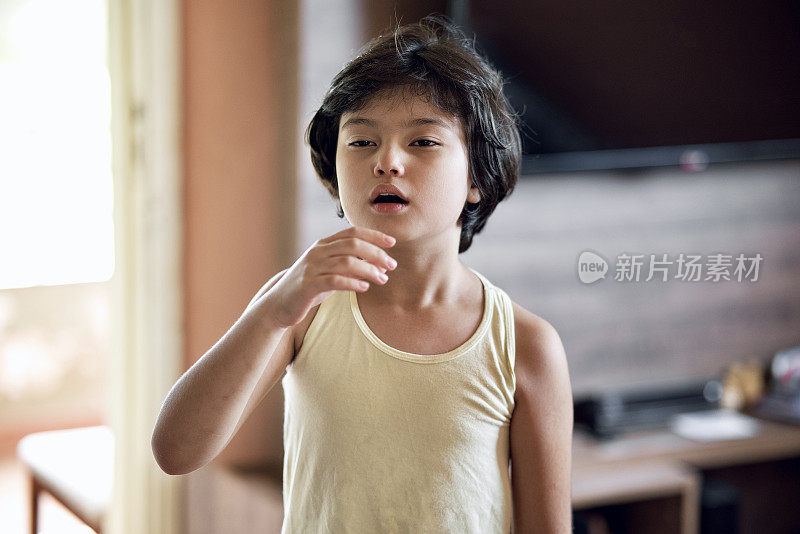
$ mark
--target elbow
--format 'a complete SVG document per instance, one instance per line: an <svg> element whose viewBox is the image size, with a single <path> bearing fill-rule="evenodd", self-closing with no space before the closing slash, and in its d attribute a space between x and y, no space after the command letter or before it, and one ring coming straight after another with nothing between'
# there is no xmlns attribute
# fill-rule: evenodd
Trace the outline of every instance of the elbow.
<svg viewBox="0 0 800 534"><path fill-rule="evenodd" d="M151 440L151 449L155 460L160 469L165 473L171 475L183 474L173 468L172 464L166 456L164 448L160 446L157 438L157 434L154 430Z"/></svg>
<svg viewBox="0 0 800 534"><path fill-rule="evenodd" d="M206 465L210 460L192 460L193 456L183 455L178 447L171 446L168 441L165 443L155 432L151 440L151 449L155 460L160 469L165 473L169 475L186 475Z"/></svg>
<svg viewBox="0 0 800 534"><path fill-rule="evenodd" d="M153 434L151 440L151 449L155 460L160 469L165 473L169 475L184 475L194 470L192 469L186 469L185 466L180 466L170 454L170 448L161 443L160 436L156 429Z"/></svg>

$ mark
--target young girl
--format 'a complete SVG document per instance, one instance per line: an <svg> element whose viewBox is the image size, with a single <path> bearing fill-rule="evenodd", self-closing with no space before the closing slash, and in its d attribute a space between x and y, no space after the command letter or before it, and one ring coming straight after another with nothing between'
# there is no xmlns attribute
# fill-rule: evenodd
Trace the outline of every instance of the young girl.
<svg viewBox="0 0 800 534"><path fill-rule="evenodd" d="M265 283L233 328L178 381L166 400L154 432L152 450L165 472L179 475L201 467L221 451L265 395L282 378L285 397L283 493L284 511L283 533L316 532L392 533L396 532L509 533L571 533L571 470L572 400L566 359L560 337L548 322L512 302L505 292L459 260L497 205L514 189L520 162L520 142L514 114L502 92L501 77L444 18L433 15L374 40L336 76L307 131L314 168L352 227L314 242L294 264Z"/></svg>

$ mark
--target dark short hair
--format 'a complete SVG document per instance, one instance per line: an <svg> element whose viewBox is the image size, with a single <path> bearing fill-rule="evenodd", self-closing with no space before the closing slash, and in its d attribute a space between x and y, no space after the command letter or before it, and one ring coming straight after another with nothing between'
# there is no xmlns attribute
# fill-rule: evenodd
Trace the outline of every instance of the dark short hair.
<svg viewBox="0 0 800 534"><path fill-rule="evenodd" d="M368 43L334 78L306 131L306 140L310 146L312 164L320 180L334 198L338 199L338 185L335 164L339 125L342 114L361 110L377 93L401 87L410 87L415 95L422 96L445 112L459 117L464 125L469 157L469 172L472 182L479 190L481 198L477 205L466 202L460 217L461 227L459 254L470 247L474 234L480 232L498 203L512 192L518 178L521 156L521 147L517 117L503 92L503 81L499 72L475 50L474 43L444 16L433 13L414 23L396 27L393 32L380 35ZM344 217L340 201L337 215Z"/></svg>

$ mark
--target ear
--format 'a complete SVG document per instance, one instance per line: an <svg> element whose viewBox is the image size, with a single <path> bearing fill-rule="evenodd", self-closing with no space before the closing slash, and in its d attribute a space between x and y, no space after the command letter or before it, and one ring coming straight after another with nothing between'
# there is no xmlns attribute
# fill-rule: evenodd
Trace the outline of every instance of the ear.
<svg viewBox="0 0 800 534"><path fill-rule="evenodd" d="M467 201L470 203L476 203L480 201L481 197L479 190L476 186L472 185L468 193Z"/></svg>

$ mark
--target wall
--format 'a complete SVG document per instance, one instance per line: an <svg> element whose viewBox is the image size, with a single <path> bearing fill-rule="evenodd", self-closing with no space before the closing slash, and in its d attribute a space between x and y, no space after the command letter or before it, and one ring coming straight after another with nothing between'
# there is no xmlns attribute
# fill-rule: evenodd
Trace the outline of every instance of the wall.
<svg viewBox="0 0 800 534"><path fill-rule="evenodd" d="M254 293L275 273L285 266L294 247L296 163L297 67L298 16L296 3L288 0L229 2L209 0L183 3L183 31L185 210L185 301L186 363L187 369L220 339L244 310ZM256 410L215 462L226 465L260 462L281 462L282 400L271 395Z"/></svg>
<svg viewBox="0 0 800 534"><path fill-rule="evenodd" d="M694 175L668 168L624 173L581 173L522 177L511 197L502 202L462 259L507 291L513 300L554 324L564 341L575 395L607 388L662 384L715 375L735 360L753 356L766 362L777 349L800 343L800 160L711 165L706 171ZM615 281L614 265L620 253L645 254L647 267L650 253L674 261L679 253L702 255L723 254L751 256L759 252L763 258L757 281L713 280L694 282L674 279L678 266L672 265L666 283L657 276L647 282L648 272L643 270L639 281ZM588 285L578 281L577 258L583 250L593 250L610 262L607 278Z"/></svg>

